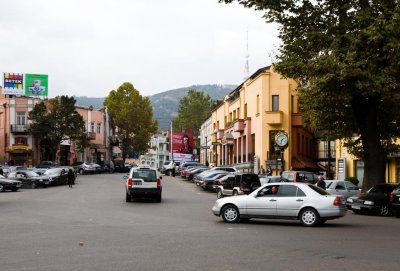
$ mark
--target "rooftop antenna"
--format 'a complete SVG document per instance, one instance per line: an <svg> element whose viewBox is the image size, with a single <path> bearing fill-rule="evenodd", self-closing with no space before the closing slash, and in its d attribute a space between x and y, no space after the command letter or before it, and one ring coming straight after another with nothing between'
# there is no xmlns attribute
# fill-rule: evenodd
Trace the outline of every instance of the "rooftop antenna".
<svg viewBox="0 0 400 271"><path fill-rule="evenodd" d="M244 76L244 80L246 81L249 77L249 58L250 54L249 56L248 41L248 27L246 30L246 52L245 59Z"/></svg>

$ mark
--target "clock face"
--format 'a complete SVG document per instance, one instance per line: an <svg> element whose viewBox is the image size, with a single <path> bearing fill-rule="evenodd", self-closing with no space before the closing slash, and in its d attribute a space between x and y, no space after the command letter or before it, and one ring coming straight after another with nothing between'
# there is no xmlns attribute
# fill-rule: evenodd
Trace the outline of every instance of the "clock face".
<svg viewBox="0 0 400 271"><path fill-rule="evenodd" d="M275 138L276 144L281 147L282 147L286 146L288 142L288 138L286 134L284 133L278 133Z"/></svg>

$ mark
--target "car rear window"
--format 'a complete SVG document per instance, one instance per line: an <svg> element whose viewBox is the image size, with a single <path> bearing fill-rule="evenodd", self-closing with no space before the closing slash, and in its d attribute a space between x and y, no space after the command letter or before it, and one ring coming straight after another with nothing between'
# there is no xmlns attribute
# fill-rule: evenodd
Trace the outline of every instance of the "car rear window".
<svg viewBox="0 0 400 271"><path fill-rule="evenodd" d="M310 188L316 192L322 195L329 195L329 193L323 189L314 185L309 185Z"/></svg>
<svg viewBox="0 0 400 271"><path fill-rule="evenodd" d="M143 179L143 181L148 182L153 182L157 181L157 176L155 171L153 170L138 170L133 172L133 178L136 178Z"/></svg>

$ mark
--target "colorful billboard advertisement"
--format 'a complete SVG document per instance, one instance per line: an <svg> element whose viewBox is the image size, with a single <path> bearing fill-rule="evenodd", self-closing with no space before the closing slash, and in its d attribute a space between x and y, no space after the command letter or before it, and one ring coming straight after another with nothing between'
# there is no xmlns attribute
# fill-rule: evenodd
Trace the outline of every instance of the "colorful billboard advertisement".
<svg viewBox="0 0 400 271"><path fill-rule="evenodd" d="M193 134L185 133L173 132L172 135L172 152L173 156L171 157L170 155L170 159L176 161L192 161L196 160L196 156L193 151Z"/></svg>
<svg viewBox="0 0 400 271"><path fill-rule="evenodd" d="M3 85L2 94L13 95L24 95L24 75L21 73L3 73Z"/></svg>
<svg viewBox="0 0 400 271"><path fill-rule="evenodd" d="M25 90L24 94L28 96L48 96L48 75L40 74L25 74Z"/></svg>

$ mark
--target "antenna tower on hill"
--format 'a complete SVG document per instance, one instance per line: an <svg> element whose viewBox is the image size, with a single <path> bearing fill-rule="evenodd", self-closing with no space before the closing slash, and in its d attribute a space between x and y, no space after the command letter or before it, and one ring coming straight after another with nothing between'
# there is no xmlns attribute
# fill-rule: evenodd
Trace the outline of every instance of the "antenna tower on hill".
<svg viewBox="0 0 400 271"><path fill-rule="evenodd" d="M249 77L249 58L250 54L249 56L248 41L248 28L246 31L247 36L246 34L246 36L247 40L246 38L246 52L245 59L244 76L244 80L246 81Z"/></svg>

